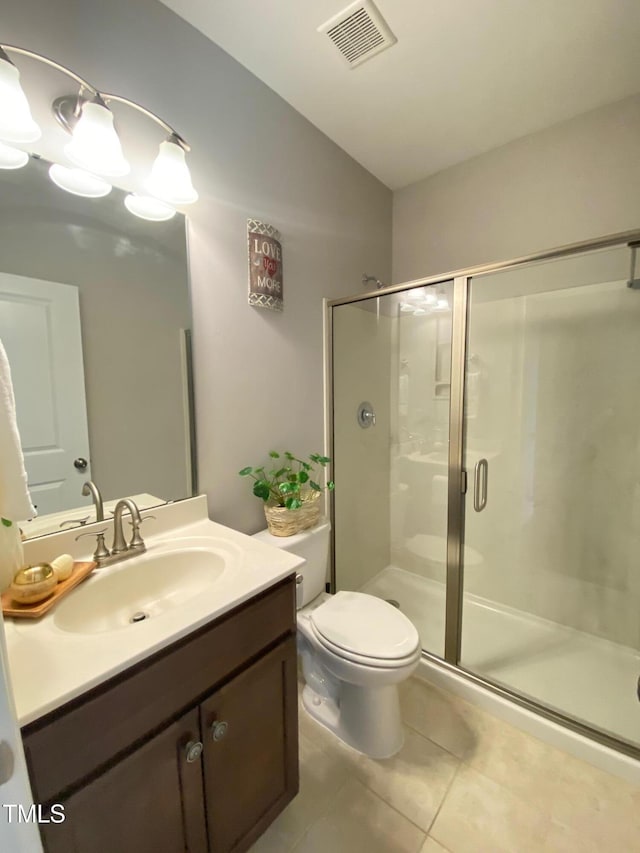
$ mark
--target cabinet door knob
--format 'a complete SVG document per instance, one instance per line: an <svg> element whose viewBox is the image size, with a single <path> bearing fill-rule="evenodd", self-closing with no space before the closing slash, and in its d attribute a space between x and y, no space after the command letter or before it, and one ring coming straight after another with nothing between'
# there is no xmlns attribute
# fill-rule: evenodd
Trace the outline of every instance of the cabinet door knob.
<svg viewBox="0 0 640 853"><path fill-rule="evenodd" d="M203 746L202 742L198 741L191 741L186 744L185 751L186 761L189 763L193 763L199 759L201 755L203 750Z"/></svg>
<svg viewBox="0 0 640 853"><path fill-rule="evenodd" d="M225 721L214 721L211 726L211 733L213 741L219 741L223 739L226 735L228 730L228 723Z"/></svg>

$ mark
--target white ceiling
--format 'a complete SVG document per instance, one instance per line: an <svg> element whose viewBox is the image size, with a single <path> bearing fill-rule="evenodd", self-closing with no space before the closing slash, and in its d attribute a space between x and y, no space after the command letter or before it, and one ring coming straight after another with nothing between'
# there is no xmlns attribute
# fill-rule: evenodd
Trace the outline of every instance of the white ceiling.
<svg viewBox="0 0 640 853"><path fill-rule="evenodd" d="M399 41L395 46L351 70L327 36L316 32L318 26L350 4L346 0L162 0L169 7L239 61L390 188L399 188L512 140L640 91L640 0L377 0L377 6Z"/></svg>

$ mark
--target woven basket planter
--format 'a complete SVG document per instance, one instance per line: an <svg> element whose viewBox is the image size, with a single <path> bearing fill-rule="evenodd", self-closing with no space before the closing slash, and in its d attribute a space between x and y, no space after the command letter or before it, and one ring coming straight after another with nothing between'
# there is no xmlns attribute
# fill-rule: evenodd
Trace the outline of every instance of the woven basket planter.
<svg viewBox="0 0 640 853"><path fill-rule="evenodd" d="M308 529L316 525L319 519L320 509L319 492L313 492L310 496L303 499L303 505L297 509L293 509L265 504L264 509L269 531L273 536L285 537L293 535L303 530Z"/></svg>

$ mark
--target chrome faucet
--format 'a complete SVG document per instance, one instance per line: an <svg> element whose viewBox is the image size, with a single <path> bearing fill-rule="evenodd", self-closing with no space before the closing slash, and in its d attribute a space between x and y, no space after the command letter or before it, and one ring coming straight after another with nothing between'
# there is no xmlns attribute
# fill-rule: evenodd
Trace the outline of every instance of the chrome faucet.
<svg viewBox="0 0 640 853"><path fill-rule="evenodd" d="M91 495L96 511L96 521L99 522L104 521L104 513L102 496L96 484L92 481L88 481L83 484L82 491L82 496L87 496Z"/></svg>
<svg viewBox="0 0 640 853"><path fill-rule="evenodd" d="M143 520L138 507L132 499L127 498L119 500L115 507L113 525L114 534L111 551L105 546L104 537L107 529L80 534L76 539L92 535L97 536L97 543L93 558L99 567L107 566L119 561L131 558L146 551L146 546L140 534L139 529ZM123 515L126 509L130 512L133 531L131 541L127 544L123 530Z"/></svg>

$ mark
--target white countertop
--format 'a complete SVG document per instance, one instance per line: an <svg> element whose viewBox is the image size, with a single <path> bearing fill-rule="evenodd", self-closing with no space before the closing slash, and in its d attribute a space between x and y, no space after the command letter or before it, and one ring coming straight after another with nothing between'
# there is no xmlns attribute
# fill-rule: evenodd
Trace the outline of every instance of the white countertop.
<svg viewBox="0 0 640 853"><path fill-rule="evenodd" d="M19 725L24 726L211 621L296 571L305 562L300 558L204 518L192 519L206 511L206 501L200 497L176 504L177 510L172 514L170 506L154 512L160 519L157 533L144 530L147 554L140 559L160 553L175 545L189 547L189 543L223 542L235 555L230 567L208 592L139 623L107 631L83 633L62 629L55 621L56 609L64 603L65 598L40 620L4 618L12 684ZM69 595L66 601L88 584L98 584L105 573L126 572L128 565L125 561L103 569L97 569ZM49 560L70 548L71 539L63 541L57 533L49 544ZM39 541L37 559L44 559L48 536ZM90 553L78 554L70 550L75 559L90 559ZM83 548L94 541L92 536L82 540Z"/></svg>

